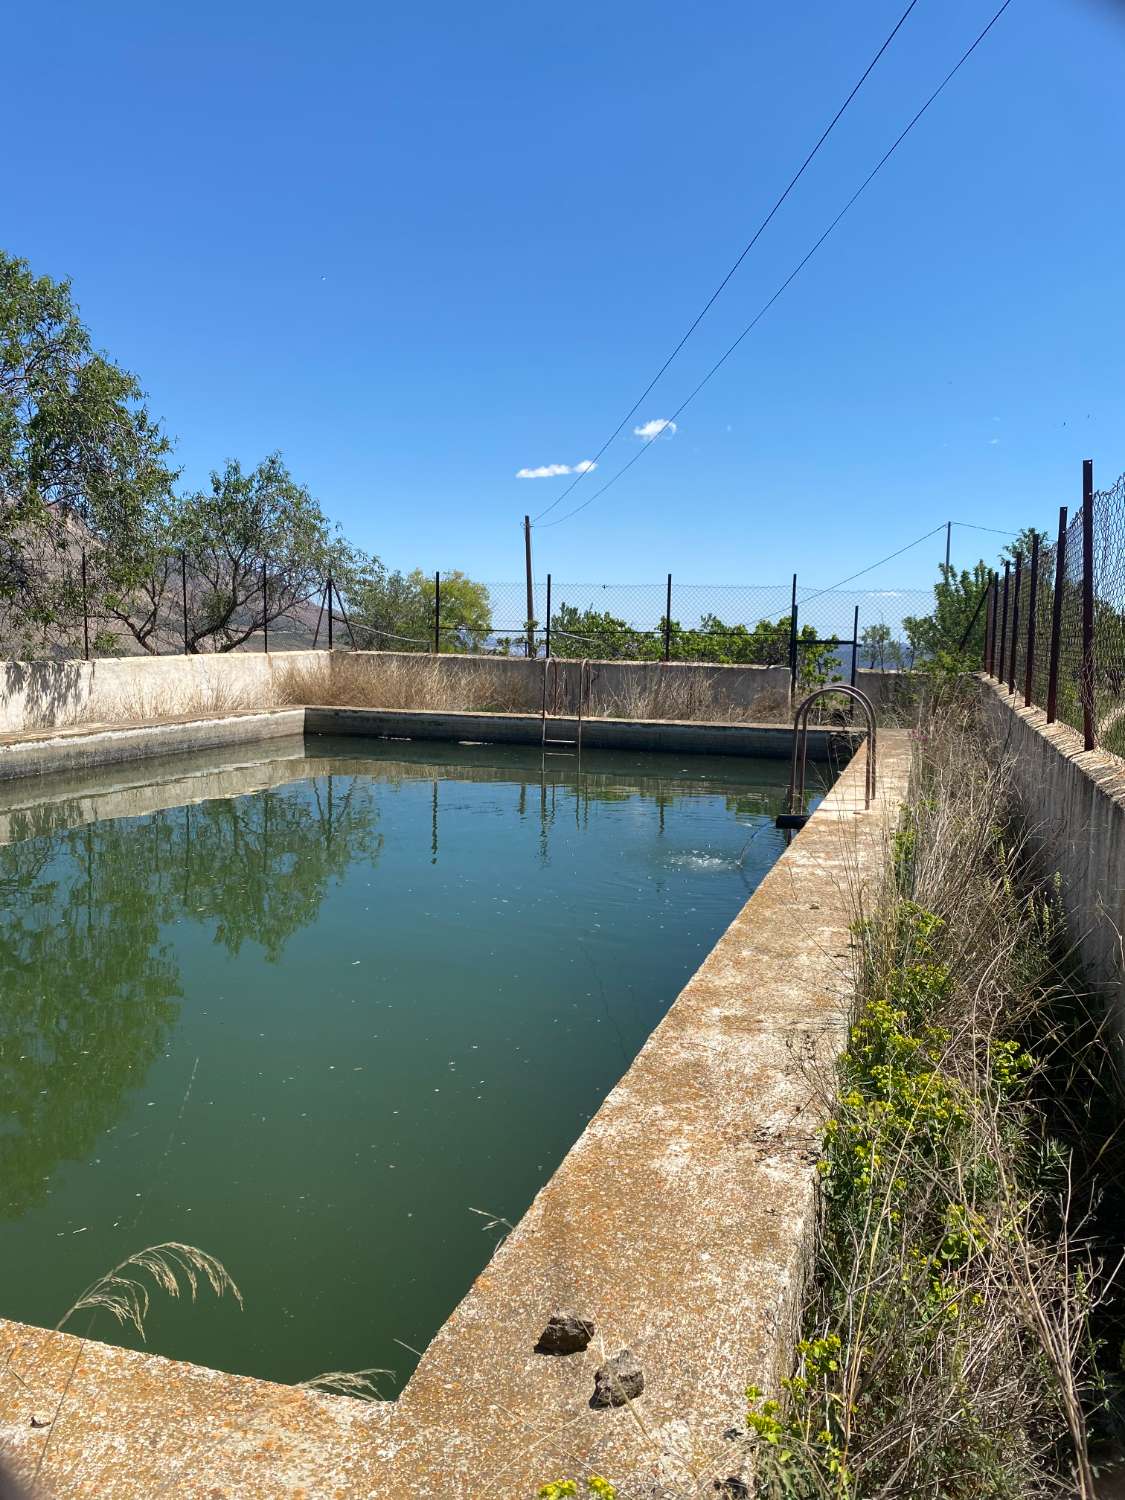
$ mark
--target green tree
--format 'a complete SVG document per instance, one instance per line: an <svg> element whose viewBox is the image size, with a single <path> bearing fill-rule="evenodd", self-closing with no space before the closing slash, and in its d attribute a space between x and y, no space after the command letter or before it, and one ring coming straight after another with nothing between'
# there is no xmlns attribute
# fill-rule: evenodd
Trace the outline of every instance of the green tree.
<svg viewBox="0 0 1125 1500"><path fill-rule="evenodd" d="M903 669L905 665L905 655L901 642L895 639L891 628L883 622L866 627L861 633L859 647L860 662L869 668L882 671Z"/></svg>
<svg viewBox="0 0 1125 1500"><path fill-rule="evenodd" d="M127 530L132 518L167 498L176 475L169 465L170 444L147 409L138 379L96 350L72 300L70 283L33 274L27 262L0 251L0 554L0 601L23 625L47 629L71 623L79 601L68 556L76 537L108 527Z"/></svg>
<svg viewBox="0 0 1125 1500"><path fill-rule="evenodd" d="M416 568L409 573L378 571L356 586L353 623L364 637L364 643L379 649L433 649L436 593L434 577ZM456 569L440 576L441 649L445 651L478 652L486 649L492 626L492 607L488 587Z"/></svg>
<svg viewBox="0 0 1125 1500"><path fill-rule="evenodd" d="M906 616L903 625L916 659L934 661L952 656L978 666L983 656L986 610L981 600L990 578L989 566L982 560L971 570L964 569L959 572L951 566L940 565L940 579L934 586L935 605L932 614L918 617Z"/></svg>

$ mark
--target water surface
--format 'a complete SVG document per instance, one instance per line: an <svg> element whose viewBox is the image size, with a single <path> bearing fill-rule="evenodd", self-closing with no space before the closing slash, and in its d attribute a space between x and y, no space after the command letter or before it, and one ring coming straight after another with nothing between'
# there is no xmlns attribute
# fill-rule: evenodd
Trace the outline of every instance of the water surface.
<svg viewBox="0 0 1125 1500"><path fill-rule="evenodd" d="M161 1353L282 1381L302 1380L327 1369L391 1368L400 1384L504 1232L484 1215L516 1221L784 845L772 825L788 779L784 762L602 753L545 762L532 750L322 739L117 771L85 782L6 790L0 810L0 1087L0 1258L4 1315L52 1326L89 1281L136 1249L165 1239L196 1243L222 1260L245 1294L245 1309L203 1295L197 1305L154 1304L147 1345ZM69 1328L134 1345L103 1313Z"/></svg>

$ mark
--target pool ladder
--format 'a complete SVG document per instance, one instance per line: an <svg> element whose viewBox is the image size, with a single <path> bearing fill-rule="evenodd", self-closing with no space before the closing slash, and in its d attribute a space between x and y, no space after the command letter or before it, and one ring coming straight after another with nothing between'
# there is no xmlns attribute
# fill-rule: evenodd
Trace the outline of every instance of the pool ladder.
<svg viewBox="0 0 1125 1500"><path fill-rule="evenodd" d="M870 808L876 789L877 732L874 708L870 698L860 690L842 683L833 683L817 689L806 697L797 708L794 719L794 735L786 812L775 818L775 826L790 833L804 827L810 815L804 811L807 752L808 719L812 705L820 698L836 694L846 696L859 703L867 724L867 746L865 770L865 808Z"/></svg>
<svg viewBox="0 0 1125 1500"><path fill-rule="evenodd" d="M551 657L544 659L541 722L541 749L544 762L547 756L575 757L581 766L583 727L584 719L588 716L592 671L589 659L582 659L577 663L579 674L577 711L573 714L560 712L560 696L566 698L567 680L566 668L568 664L564 659L561 680L558 659ZM577 721L574 739L548 735L548 727L557 727L552 721L572 721Z"/></svg>

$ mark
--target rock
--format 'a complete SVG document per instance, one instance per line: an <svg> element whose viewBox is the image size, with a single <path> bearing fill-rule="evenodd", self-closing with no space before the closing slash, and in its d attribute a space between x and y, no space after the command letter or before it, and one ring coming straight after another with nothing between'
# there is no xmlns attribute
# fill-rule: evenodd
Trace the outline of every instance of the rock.
<svg viewBox="0 0 1125 1500"><path fill-rule="evenodd" d="M569 1312L552 1314L543 1330L535 1347L535 1352L552 1355L565 1355L586 1350L593 1336L596 1327L593 1322Z"/></svg>
<svg viewBox="0 0 1125 1500"><path fill-rule="evenodd" d="M619 1407L636 1398L643 1392L645 1382L641 1366L630 1350L624 1348L595 1372L595 1391L590 1404L596 1407Z"/></svg>

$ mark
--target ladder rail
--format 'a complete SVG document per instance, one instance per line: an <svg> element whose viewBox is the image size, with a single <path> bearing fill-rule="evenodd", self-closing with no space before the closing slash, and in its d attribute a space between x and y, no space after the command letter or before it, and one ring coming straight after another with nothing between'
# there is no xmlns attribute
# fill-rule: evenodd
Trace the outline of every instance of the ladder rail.
<svg viewBox="0 0 1125 1500"><path fill-rule="evenodd" d="M794 718L794 734L786 813L784 826L791 829L802 826L807 817L801 810L804 804L807 758L808 718L813 704L823 697L841 694L860 704L867 726L867 752L865 770L865 809L869 809L876 792L877 758L877 729L874 707L870 698L860 690L847 684L835 683L817 688L805 698L797 708Z"/></svg>

